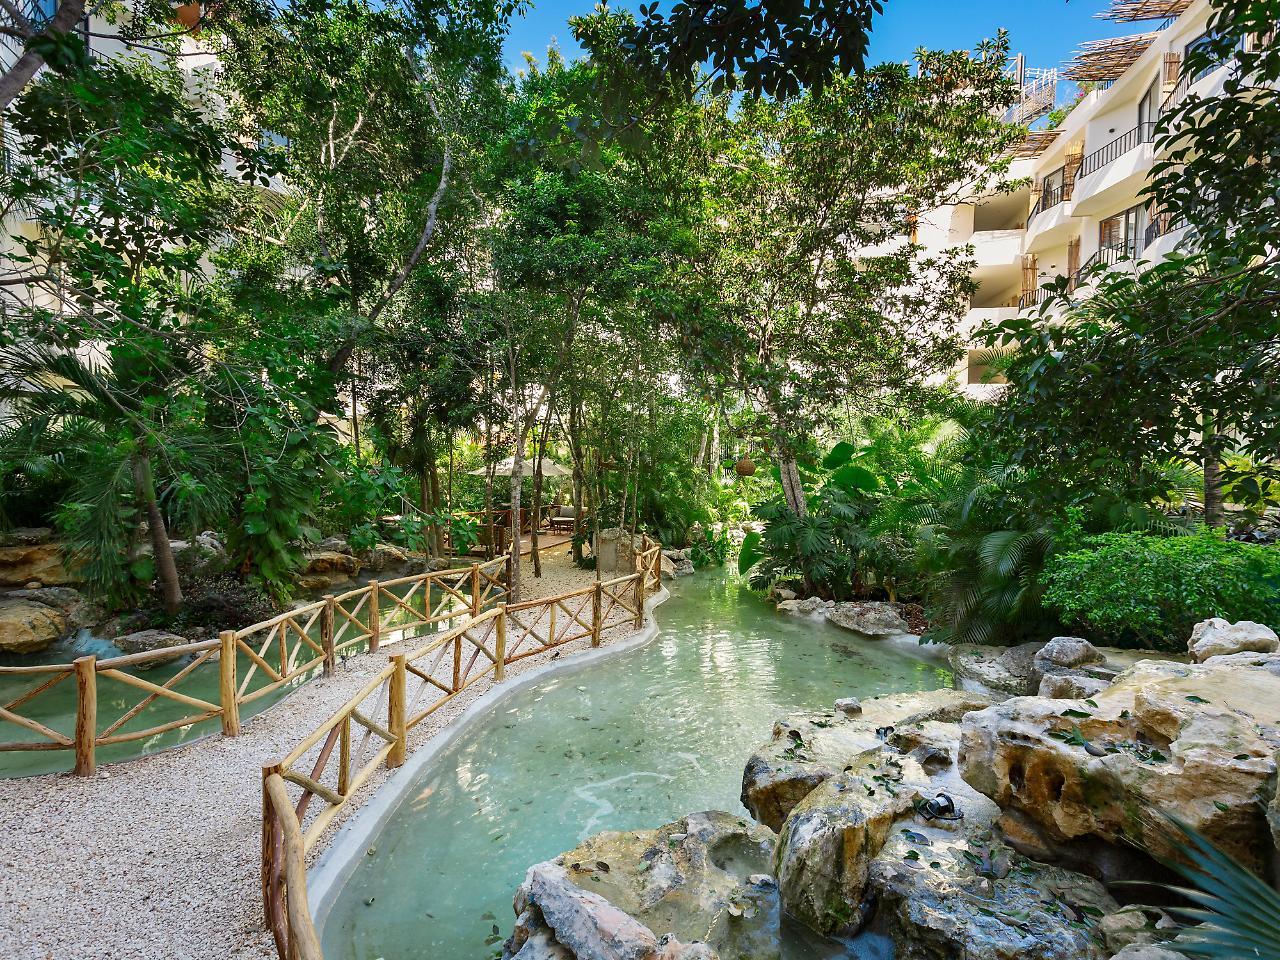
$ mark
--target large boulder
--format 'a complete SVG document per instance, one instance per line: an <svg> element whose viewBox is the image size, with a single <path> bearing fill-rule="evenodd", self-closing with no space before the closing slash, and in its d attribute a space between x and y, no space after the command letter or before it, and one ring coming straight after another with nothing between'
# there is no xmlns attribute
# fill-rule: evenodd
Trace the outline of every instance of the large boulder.
<svg viewBox="0 0 1280 960"><path fill-rule="evenodd" d="M1036 652L1033 657L1033 667L1042 674L1050 674L1058 670L1070 670L1105 661L1105 657L1093 644L1082 638L1061 636L1053 638Z"/></svg>
<svg viewBox="0 0 1280 960"><path fill-rule="evenodd" d="M591 960L711 960L717 957L780 960L777 930L780 917L776 883L767 875L775 839L771 831L728 813L714 811L693 814L654 830L601 833L557 858L531 867L515 897L516 927L503 949L503 957ZM552 942L564 953L549 948Z"/></svg>
<svg viewBox="0 0 1280 960"><path fill-rule="evenodd" d="M304 590L320 590L327 589L334 584L350 580L359 574L361 567L359 559L347 553L327 550L311 550L304 553L304 565L299 574L298 583Z"/></svg>
<svg viewBox="0 0 1280 960"><path fill-rule="evenodd" d="M952 689L941 689L919 693L895 694L861 700L859 713L835 712L786 718L775 723L772 741L757 748L745 766L741 800L756 819L772 829L779 830L790 811L815 788L865 757L878 753L887 738L901 735L930 721L955 722L967 712L984 708L991 701L985 696Z"/></svg>
<svg viewBox="0 0 1280 960"><path fill-rule="evenodd" d="M214 577L226 572L230 562L228 552L218 535L211 531L204 531L191 540L176 540L170 542L176 565L181 572L200 578Z"/></svg>
<svg viewBox="0 0 1280 960"><path fill-rule="evenodd" d="M13 590L4 594L3 599L32 601L59 612L65 619L67 632L98 625L103 621L106 615L102 606L75 589L63 586Z"/></svg>
<svg viewBox="0 0 1280 960"><path fill-rule="evenodd" d="M46 528L24 528L9 534L7 545L0 546L0 586L24 586L33 582L46 586L68 585L78 582L78 575L66 565L60 545L43 538Z"/></svg>
<svg viewBox="0 0 1280 960"><path fill-rule="evenodd" d="M1188 643L1188 651L1193 661L1204 662L1211 657L1228 655L1245 652L1274 653L1280 646L1280 639L1272 629L1265 625L1249 621L1233 623L1221 618L1212 618L1196 624Z"/></svg>
<svg viewBox="0 0 1280 960"><path fill-rule="evenodd" d="M1104 960L1109 954L1097 921L1119 907L1100 883L1076 873L1022 858L982 828L967 827L954 838L915 821L909 829L895 830L870 866L866 892L878 902L872 928L893 940L896 960L951 960L971 957L986 960Z"/></svg>
<svg viewBox="0 0 1280 960"><path fill-rule="evenodd" d="M374 572L380 572L389 568L405 566L410 563L411 558L406 552L392 544L384 543L378 543L369 549L361 551L358 556L359 566L356 570L365 569Z"/></svg>
<svg viewBox="0 0 1280 960"><path fill-rule="evenodd" d="M834 605L824 611L828 621L838 626L872 638L881 638L904 635L910 633L909 626L892 604L883 602L852 603L848 602Z"/></svg>
<svg viewBox="0 0 1280 960"><path fill-rule="evenodd" d="M888 743L812 791L789 815L779 837L775 865L784 910L815 930L826 935L849 935L867 928L891 939L898 960L942 960L979 955L1003 960L1101 960L1108 955L1097 922L1118 907L1098 882L1063 869L1024 860L993 836L992 825L1000 810L946 767L932 772L901 751L928 729L927 739L959 738L959 725L928 720L903 744ZM955 812L941 817L934 806L945 795Z"/></svg>
<svg viewBox="0 0 1280 960"><path fill-rule="evenodd" d="M0 600L0 652L22 654L39 652L63 636L67 629L67 618L56 609L31 599L2 596Z"/></svg>
<svg viewBox="0 0 1280 960"><path fill-rule="evenodd" d="M780 835L775 865L785 911L821 934L855 932L863 926L872 903L866 889L872 862L888 840L895 823L918 803L927 777L911 760L885 759L878 748L870 755L881 759L879 763L864 757L855 767L826 780L806 795L789 813Z"/></svg>
<svg viewBox="0 0 1280 960"><path fill-rule="evenodd" d="M1219 656L1202 665L1140 660L1089 701L1021 697L966 715L962 722L961 768L965 781L1006 809L1006 817L1018 825L1019 847L1042 854L1078 842L1131 843L1162 859L1176 855L1164 815L1178 816L1248 868L1262 873L1270 864L1273 841L1264 812L1275 793L1276 753L1280 746L1280 653Z"/></svg>
<svg viewBox="0 0 1280 960"><path fill-rule="evenodd" d="M1001 696L1022 696L1035 694L1042 676L1035 666L1035 657L1043 644L1028 643L1012 647L996 647L977 645L956 645L949 652L949 662L958 688Z"/></svg>
<svg viewBox="0 0 1280 960"><path fill-rule="evenodd" d="M158 629L145 629L115 638L112 642L126 655L158 651L192 642L186 637ZM176 660L181 654L157 655L140 665L145 669Z"/></svg>

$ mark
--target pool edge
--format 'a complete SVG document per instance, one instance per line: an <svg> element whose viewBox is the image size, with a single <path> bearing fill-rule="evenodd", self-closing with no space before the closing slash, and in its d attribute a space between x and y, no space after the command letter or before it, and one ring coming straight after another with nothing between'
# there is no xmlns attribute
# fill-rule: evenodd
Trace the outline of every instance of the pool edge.
<svg viewBox="0 0 1280 960"><path fill-rule="evenodd" d="M342 888L355 870L359 860L406 797L408 789L421 771L479 719L523 689L556 674L568 673L602 660L634 650L651 642L660 632L655 609L672 595L665 585L645 601L646 622L639 631L610 645L584 651L569 659L552 661L523 672L503 684L494 686L470 704L458 718L411 756L335 834L331 843L307 874L308 901L317 932L323 940L324 926Z"/></svg>

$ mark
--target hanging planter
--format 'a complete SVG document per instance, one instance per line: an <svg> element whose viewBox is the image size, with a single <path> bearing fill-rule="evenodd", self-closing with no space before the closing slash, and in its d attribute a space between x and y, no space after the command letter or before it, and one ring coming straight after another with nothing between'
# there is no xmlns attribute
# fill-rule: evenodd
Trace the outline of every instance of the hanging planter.
<svg viewBox="0 0 1280 960"><path fill-rule="evenodd" d="M737 475L743 477L748 477L754 475L756 471L756 466L749 456L743 456L734 466L734 470Z"/></svg>

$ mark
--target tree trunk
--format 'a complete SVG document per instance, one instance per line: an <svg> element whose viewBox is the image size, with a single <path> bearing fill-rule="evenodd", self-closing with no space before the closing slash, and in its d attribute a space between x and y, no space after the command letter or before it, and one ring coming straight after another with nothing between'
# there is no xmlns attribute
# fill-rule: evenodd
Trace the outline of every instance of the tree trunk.
<svg viewBox="0 0 1280 960"><path fill-rule="evenodd" d="M531 536L531 558L535 578L541 578L540 539L539 529L543 502L543 465L550 426L551 414L549 409L547 417L541 426L535 450Z"/></svg>
<svg viewBox="0 0 1280 960"><path fill-rule="evenodd" d="M131 464L136 495L145 507L152 546L157 578L160 584L164 609L170 615L176 614L181 608L183 601L175 560L172 551L165 522L156 497L149 453L141 448L134 456Z"/></svg>
<svg viewBox="0 0 1280 960"><path fill-rule="evenodd" d="M785 500L789 509L797 516L802 518L807 516L807 503L802 483L799 476L797 463L793 455L780 454L778 462L781 481Z"/></svg>
<svg viewBox="0 0 1280 960"><path fill-rule="evenodd" d="M720 406L717 404L713 411L706 469L709 476L716 477L720 475L721 450L720 425L721 413Z"/></svg>
<svg viewBox="0 0 1280 960"><path fill-rule="evenodd" d="M0 69L0 112L4 111L23 90L44 64L43 57L30 48L27 41L36 37L47 37L55 33L70 33L84 17L86 5L84 0L64 0L57 5L54 16L45 24L42 30L31 37L21 38L20 46L25 47L24 52L9 65Z"/></svg>
<svg viewBox="0 0 1280 960"><path fill-rule="evenodd" d="M509 602L520 602L521 551L521 500L525 445L524 424L520 422L517 426L510 482L510 545L511 561L510 565L511 577Z"/></svg>
<svg viewBox="0 0 1280 960"><path fill-rule="evenodd" d="M1206 526L1217 528L1225 525L1225 512L1223 504L1222 480L1220 462L1220 445L1215 434L1215 425L1213 415L1206 414L1203 418L1203 498L1204 520Z"/></svg>
<svg viewBox="0 0 1280 960"><path fill-rule="evenodd" d="M583 547L579 536L582 529L582 516L584 511L585 475L585 464L580 432L581 424L577 400L571 396L570 403L568 432L572 463L572 483L574 514L573 534L574 538L571 545L572 557L576 566L583 562Z"/></svg>

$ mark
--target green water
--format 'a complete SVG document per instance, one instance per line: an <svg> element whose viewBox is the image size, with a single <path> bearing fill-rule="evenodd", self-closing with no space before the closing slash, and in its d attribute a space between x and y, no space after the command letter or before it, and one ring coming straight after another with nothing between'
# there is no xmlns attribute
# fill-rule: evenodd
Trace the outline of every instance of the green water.
<svg viewBox="0 0 1280 960"><path fill-rule="evenodd" d="M694 811L715 808L740 812L741 773L753 746L769 739L774 719L791 712L829 708L835 698L950 686L949 672L900 648L869 641L810 618L780 616L731 577L703 574L677 583L673 597L656 610L662 633L647 646L523 690L468 732L421 773L342 891L322 930L326 960L480 960L494 955L512 924L512 895L529 865L563 852L598 830L652 828ZM817 944L789 927L783 943L788 958L885 956L876 944Z"/></svg>
<svg viewBox="0 0 1280 960"><path fill-rule="evenodd" d="M214 717L131 742L97 747L98 764L117 762L168 749L220 731L220 718ZM69 737L74 731L76 707L75 679L68 678L20 706L17 712ZM0 666L68 663L76 658L93 654L100 660L121 656L121 651L111 643L83 630L35 655L0 655ZM0 778L69 771L74 764L73 750L0 751ZM99 731L107 727L148 696L148 692L100 674L97 679ZM160 696L116 732L122 734L146 729L198 713L194 707ZM216 705L219 697L219 668L216 661L206 661L176 685L175 691ZM321 671L317 668L240 708L244 721L274 704ZM49 675L0 675L0 706L47 680ZM160 686L189 664L190 656L178 660L126 671ZM0 742L48 742L39 735L14 724L0 721ZM383 601L384 630L413 618L400 608L387 612L388 601ZM251 693L272 681L264 672L257 670L246 693ZM237 677L244 678L253 664L243 652L237 658ZM279 642L274 640L263 659L276 666L280 661ZM367 643L362 642L342 652L343 658L367 651ZM448 623L411 630L413 636L448 627ZM424 609L421 590L408 603L416 610ZM308 633L318 643L321 635L318 621ZM306 647L299 660L309 660L315 653ZM264 640L265 633L251 640L256 650ZM367 625L367 612L363 608L356 618ZM441 594L433 590L431 603L438 604ZM383 642L392 642L399 635L390 633ZM396 589L401 595L410 588L406 584Z"/></svg>

